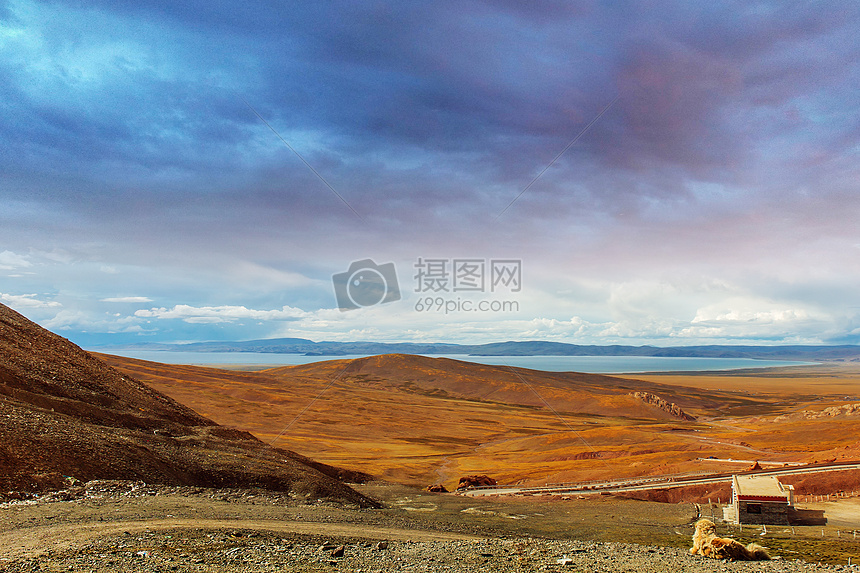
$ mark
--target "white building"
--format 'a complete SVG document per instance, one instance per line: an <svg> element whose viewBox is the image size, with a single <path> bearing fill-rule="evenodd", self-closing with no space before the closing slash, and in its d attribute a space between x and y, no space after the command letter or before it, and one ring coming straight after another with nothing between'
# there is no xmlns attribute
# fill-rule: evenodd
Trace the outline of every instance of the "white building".
<svg viewBox="0 0 860 573"><path fill-rule="evenodd" d="M734 475L732 479L732 510L726 514L726 519L737 524L765 524L784 525L789 524L790 519L794 512L794 486L781 484L775 476L747 475L742 476Z"/></svg>

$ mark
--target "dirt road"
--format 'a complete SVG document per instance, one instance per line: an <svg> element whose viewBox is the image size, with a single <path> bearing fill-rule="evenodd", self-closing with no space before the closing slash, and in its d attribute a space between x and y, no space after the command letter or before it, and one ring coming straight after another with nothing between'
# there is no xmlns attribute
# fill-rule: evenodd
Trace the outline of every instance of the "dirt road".
<svg viewBox="0 0 860 573"><path fill-rule="evenodd" d="M300 500L272 492L168 487L93 481L74 496L63 495L52 501L38 500L0 504L0 569L5 573L29 573L35 570L143 573L166 571L205 573L230 573L298 571L329 572L334 564L343 570L386 571L408 567L420 571L509 573L536 570L556 570L558 561L570 556L582 570L605 572L624 570L652 573L714 573L725 570L725 563L688 556L690 537L697 512L694 505L685 503L664 504L601 496L566 501L531 498L470 498L453 495L439 495L390 484L360 485L362 492L384 502L385 509L364 509L314 500ZM858 561L858 542L830 534L822 539L817 528L814 535L766 541L753 531L754 539L788 556L844 564L849 556ZM805 565L790 566L784 561L761 567L731 566L729 571L805 571Z"/></svg>
<svg viewBox="0 0 860 573"><path fill-rule="evenodd" d="M48 525L15 530L0 534L0 555L8 559L34 558L49 552L60 552L78 549L94 539L102 537L181 529L198 530L251 530L281 534L310 535L337 538L356 538L360 539L427 542L442 541L473 541L485 538L479 536L454 533L346 524L288 522L280 520L161 519L150 520Z"/></svg>

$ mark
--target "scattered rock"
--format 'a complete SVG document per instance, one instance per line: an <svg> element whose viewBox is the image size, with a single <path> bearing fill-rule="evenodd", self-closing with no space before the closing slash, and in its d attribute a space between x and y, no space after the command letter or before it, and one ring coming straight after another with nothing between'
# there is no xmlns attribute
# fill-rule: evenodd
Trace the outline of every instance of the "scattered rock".
<svg viewBox="0 0 860 573"><path fill-rule="evenodd" d="M687 421L696 421L695 417L685 412L676 404L668 402L662 398L653 394L645 392L632 392L629 395L661 410L677 418Z"/></svg>
<svg viewBox="0 0 860 573"><path fill-rule="evenodd" d="M388 541L349 543L350 555L339 553L347 547L327 542L321 547L334 547L332 553L319 554L319 541L292 541L262 532L252 541L248 529L242 538L230 537L230 530L214 533L153 531L144 537L153 547L169 545L170 551L146 550L139 547L118 551L126 543L141 542L121 535L100 537L83 546L54 551L35 558L3 560L3 572L26 573L33 571L89 571L102 570L138 572L149 571L217 571L221 573L244 573L250 570L281 571L315 571L344 568L351 573L366 573L388 571L445 571L449 573L477 573L484 570L499 573L519 573L523 571L574 571L604 573L619 571L647 573L797 573L847 571L848 567L818 565L796 560L785 560L751 569L747 565L692 556L686 547L660 547L618 543L596 543L528 538L487 539L479 541L422 541L404 542L395 553L380 553L377 549L388 548ZM223 542L228 540L237 546L225 550Z"/></svg>
<svg viewBox="0 0 860 573"><path fill-rule="evenodd" d="M498 481L486 475L473 475L469 476L465 476L460 478L458 483L457 490L464 489L471 487L490 486L496 486Z"/></svg>

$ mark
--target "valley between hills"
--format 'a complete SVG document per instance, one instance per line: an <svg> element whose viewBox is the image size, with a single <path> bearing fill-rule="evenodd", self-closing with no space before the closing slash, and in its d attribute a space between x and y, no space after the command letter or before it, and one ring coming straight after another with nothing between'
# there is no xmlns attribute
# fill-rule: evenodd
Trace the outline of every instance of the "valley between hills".
<svg viewBox="0 0 860 573"><path fill-rule="evenodd" d="M328 464L354 469L394 482L420 486L440 483L452 490L461 476L485 473L501 483L543 484L710 471L741 471L755 461L773 464L860 459L860 382L860 367L851 362L720 373L653 374L627 377L535 371L408 355L388 355L249 371L168 365L100 354L104 361L223 425L246 431L275 446L285 444Z"/></svg>
<svg viewBox="0 0 860 573"><path fill-rule="evenodd" d="M588 571L706 572L727 571L807 571L809 560L841 565L860 556L857 543L846 535L860 524L857 498L806 504L831 516L827 526L769 532L766 545L785 560L752 565L711 560L688 554L693 522L717 505L704 505L710 497L727 499L725 485L662 489L635 494L476 498L422 491L430 483L453 489L463 475L486 474L501 483L544 484L698 472L734 472L754 462L774 465L860 459L860 371L853 362L752 371L623 376L546 372L399 354L250 371L245 369L176 366L89 353L0 304L0 570L18 573L34 571L328 571L337 566L351 570L494 571L564 570L573 564ZM860 470L787 477L801 495L860 491ZM762 538L747 530L728 532L747 543Z"/></svg>

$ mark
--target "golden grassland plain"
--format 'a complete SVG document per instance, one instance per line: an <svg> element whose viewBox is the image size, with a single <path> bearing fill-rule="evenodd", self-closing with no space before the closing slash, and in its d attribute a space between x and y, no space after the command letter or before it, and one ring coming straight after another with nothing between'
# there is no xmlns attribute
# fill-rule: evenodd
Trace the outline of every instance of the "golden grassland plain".
<svg viewBox="0 0 860 573"><path fill-rule="evenodd" d="M107 362L219 423L251 432L266 442L312 456L319 461L366 472L385 480L414 485L442 483L451 490L460 476L482 472L504 483L542 484L701 471L741 470L752 461L787 463L860 458L860 413L825 415L824 409L860 402L860 364L830 364L722 373L673 373L605 377L572 373L562 374L484 366L443 359L395 355L350 361L340 360L254 371L171 365L100 355ZM682 421L628 396L633 391L646 391L680 406L697 421Z"/></svg>

